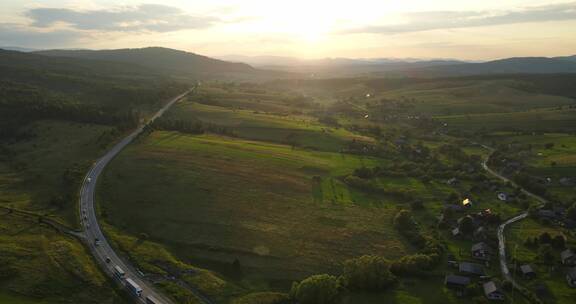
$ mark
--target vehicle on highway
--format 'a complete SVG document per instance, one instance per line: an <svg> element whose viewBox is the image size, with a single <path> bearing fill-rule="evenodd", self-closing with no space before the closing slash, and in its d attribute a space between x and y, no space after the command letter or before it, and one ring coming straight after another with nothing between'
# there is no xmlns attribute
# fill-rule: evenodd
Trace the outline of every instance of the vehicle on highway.
<svg viewBox="0 0 576 304"><path fill-rule="evenodd" d="M92 179L91 178L87 178L87 182L90 183Z"/></svg>
<svg viewBox="0 0 576 304"><path fill-rule="evenodd" d="M106 257L105 261L107 262L105 263L110 263L111 262L111 258L110 257Z"/></svg>
<svg viewBox="0 0 576 304"><path fill-rule="evenodd" d="M100 245L100 241L99 238L95 238L94 240L94 244L95 246L99 246Z"/></svg>
<svg viewBox="0 0 576 304"><path fill-rule="evenodd" d="M135 282L130 278L126 278L126 286L131 293L136 296L141 297L142 293L142 288Z"/></svg>
<svg viewBox="0 0 576 304"><path fill-rule="evenodd" d="M146 299L146 304L160 304L160 301L155 298L152 296L147 296Z"/></svg>
<svg viewBox="0 0 576 304"><path fill-rule="evenodd" d="M114 271L114 274L117 278L122 279L125 277L125 273L122 268L117 265L113 267Z"/></svg>

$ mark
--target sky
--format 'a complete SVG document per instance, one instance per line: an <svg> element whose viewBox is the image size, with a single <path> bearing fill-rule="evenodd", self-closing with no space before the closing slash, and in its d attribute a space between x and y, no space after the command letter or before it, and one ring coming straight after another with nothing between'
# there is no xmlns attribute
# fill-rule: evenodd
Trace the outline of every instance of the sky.
<svg viewBox="0 0 576 304"><path fill-rule="evenodd" d="M1 0L0 5L0 46L14 46L40 49L69 48L109 49L154 46L170 47L210 56L242 55L249 56L287 56L305 58L345 57L350 58L454 58L468 60L485 60L521 56L559 56L576 54L576 1L536 0L361 0L293 0L289 1L259 0L166 0L159 1L60 0L29 1L22 0Z"/></svg>

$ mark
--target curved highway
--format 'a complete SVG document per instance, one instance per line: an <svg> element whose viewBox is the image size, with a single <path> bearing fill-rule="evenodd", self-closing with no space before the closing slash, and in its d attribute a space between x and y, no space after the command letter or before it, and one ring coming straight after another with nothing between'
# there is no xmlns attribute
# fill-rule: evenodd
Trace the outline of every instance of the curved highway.
<svg viewBox="0 0 576 304"><path fill-rule="evenodd" d="M88 247L95 258L105 272L122 285L126 286L126 279L129 278L134 282L139 285L142 290L140 297L136 296L137 302L145 303L147 297L151 297L159 304L172 304L172 302L164 296L153 289L152 284L141 278L140 274L130 263L119 257L104 236L98 222L94 203L96 185L99 177L108 163L124 148L129 144L143 131L144 127L160 116L175 103L190 93L194 89L191 89L186 92L172 99L164 106L145 124L139 127L109 150L104 156L100 158L88 172L83 181L80 193L80 207L81 226L84 232ZM125 273L124 278L119 278L115 273L114 268L116 266L120 267Z"/></svg>

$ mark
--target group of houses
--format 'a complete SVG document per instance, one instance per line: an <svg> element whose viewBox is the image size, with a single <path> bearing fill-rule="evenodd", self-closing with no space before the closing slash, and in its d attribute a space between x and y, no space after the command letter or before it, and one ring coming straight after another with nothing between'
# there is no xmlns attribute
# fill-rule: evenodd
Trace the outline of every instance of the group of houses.
<svg viewBox="0 0 576 304"><path fill-rule="evenodd" d="M468 288L472 285L473 278L478 278L482 279L485 278L484 266L480 264L468 262L460 262L458 268L460 274L452 274L446 275L444 283L446 287L455 291L458 296L465 296ZM492 280L482 281L482 289L487 299L492 300L504 300L505 296L500 287Z"/></svg>
<svg viewBox="0 0 576 304"><path fill-rule="evenodd" d="M576 229L576 221L567 217L566 208L559 206L552 206L554 207L542 208L538 209L535 214L536 217L541 220L545 220L558 225L564 227L568 229Z"/></svg>
<svg viewBox="0 0 576 304"><path fill-rule="evenodd" d="M472 262L463 262L449 261L450 265L456 266L458 270L457 274L447 274L444 282L446 287L455 291L458 296L462 296L466 295L467 289L471 286L474 279L481 279L483 292L487 299L492 300L505 300L505 295L497 284L497 283L491 280L486 280L485 268L483 264ZM471 257L485 263L490 260L493 252L490 246L484 242L480 242L473 245L470 250Z"/></svg>

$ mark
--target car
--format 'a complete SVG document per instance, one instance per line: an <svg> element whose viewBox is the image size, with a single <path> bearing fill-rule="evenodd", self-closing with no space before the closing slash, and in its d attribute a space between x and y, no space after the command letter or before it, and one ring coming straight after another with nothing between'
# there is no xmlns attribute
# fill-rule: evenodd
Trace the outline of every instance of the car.
<svg viewBox="0 0 576 304"><path fill-rule="evenodd" d="M95 246L99 246L100 244L100 240L97 238L95 238L94 241Z"/></svg>
<svg viewBox="0 0 576 304"><path fill-rule="evenodd" d="M110 263L111 262L111 258L110 257L106 257L105 259L106 263Z"/></svg>
<svg viewBox="0 0 576 304"><path fill-rule="evenodd" d="M90 183L92 179L89 177L88 179L87 177L87 182Z"/></svg>

